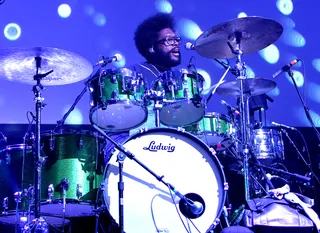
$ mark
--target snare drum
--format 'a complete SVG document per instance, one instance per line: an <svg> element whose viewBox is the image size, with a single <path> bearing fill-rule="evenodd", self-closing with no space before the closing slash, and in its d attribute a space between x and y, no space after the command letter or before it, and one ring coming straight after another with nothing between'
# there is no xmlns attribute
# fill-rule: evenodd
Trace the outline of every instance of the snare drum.
<svg viewBox="0 0 320 233"><path fill-rule="evenodd" d="M187 70L183 69L179 70L168 71L162 74L156 82L154 82L153 87L156 90L165 92L165 96L163 100L163 106L160 112L160 120L163 125L170 126L183 126L192 124L200 120L204 116L205 112L205 107L201 97L200 98L200 93L203 89L203 85L204 79L200 74L189 73Z"/></svg>
<svg viewBox="0 0 320 233"><path fill-rule="evenodd" d="M271 162L276 159L280 160L284 160L284 146L281 132L274 129L267 128L264 128L260 129L254 129L252 132L251 137L252 147L257 159L261 160L265 162Z"/></svg>
<svg viewBox="0 0 320 233"><path fill-rule="evenodd" d="M89 131L65 130L60 134L48 132L42 134L41 139L44 154L48 157L42 169L41 184L41 198L51 200L51 202L43 202L44 206L40 209L44 214L62 216L62 203L63 194L61 184L61 180L65 178L70 181L65 196L67 200L66 212L66 216L79 215L83 216L92 215L92 205L96 196L96 192L100 185L103 178L103 157L102 152L104 141L96 135Z"/></svg>
<svg viewBox="0 0 320 233"><path fill-rule="evenodd" d="M184 127L186 131L192 133L208 145L210 146L214 146L220 143L224 139L235 135L236 129L234 125L229 117L223 114L212 112L205 114L204 118L197 123L193 125Z"/></svg>
<svg viewBox="0 0 320 233"><path fill-rule="evenodd" d="M33 167L34 162L33 158L32 147L24 144L13 144L1 148L0 152L0 156L2 161L0 165L0 197L2 201L4 197L8 197L8 209L15 209L16 203L14 199L14 193L26 189L31 185L33 185L34 175L34 171ZM23 205L22 208L26 208Z"/></svg>
<svg viewBox="0 0 320 233"><path fill-rule="evenodd" d="M199 217L191 221L183 216L179 209L179 198L162 183L136 162L127 158L124 161L123 172L123 180L125 185L124 226L126 232L134 233L149 232L185 232L184 224L190 228L189 232L208 232L211 228L216 219L220 216L226 197L226 186L224 173L221 165L217 158L203 142L189 133L169 128L154 128L141 133L135 134L124 143L124 147L136 155L136 158L155 173L164 176L164 180L172 185L183 195L195 193L201 196L204 201L204 213ZM110 213L114 219L119 219L118 192L119 172L117 158L117 151L111 157L105 171L104 176L106 188L104 192L105 201ZM179 213L182 217L180 220Z"/></svg>
<svg viewBox="0 0 320 233"><path fill-rule="evenodd" d="M128 130L137 127L147 120L147 111L145 106L144 95L145 91L144 82L141 76L134 71L124 68L118 70L110 69L103 72L100 76L89 83L89 87L91 95L90 121L106 131L115 132Z"/></svg>

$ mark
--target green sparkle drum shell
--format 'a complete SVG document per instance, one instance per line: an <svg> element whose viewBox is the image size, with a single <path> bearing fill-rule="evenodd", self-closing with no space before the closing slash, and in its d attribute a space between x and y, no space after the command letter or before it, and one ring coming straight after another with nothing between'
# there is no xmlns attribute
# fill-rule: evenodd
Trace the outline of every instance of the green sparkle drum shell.
<svg viewBox="0 0 320 233"><path fill-rule="evenodd" d="M201 120L205 113L205 105L202 100L201 93L203 89L203 84L204 80L202 76L193 72L189 72L184 69L179 70L172 70L165 72L155 81L153 85L153 89L160 91L164 91L163 107L160 111L160 121L163 125L168 126L178 127L193 124Z"/></svg>
<svg viewBox="0 0 320 233"><path fill-rule="evenodd" d="M221 142L222 140L235 134L235 128L229 117L223 114L212 112L205 114L204 118L195 124L188 126L183 127L186 131L191 133L193 134L202 140L207 144L210 146L214 146Z"/></svg>
<svg viewBox="0 0 320 233"><path fill-rule="evenodd" d="M96 78L91 82L90 86L93 90L91 91L91 95L92 105L90 106L95 106L102 103L107 103L112 104L121 101L135 100L139 100L142 102L143 97L145 92L144 86L139 83L138 88L134 91L129 87L127 82L140 82L137 77L135 72L129 69L124 68L117 70L111 69L104 71L100 78ZM118 94L115 96L115 92Z"/></svg>
<svg viewBox="0 0 320 233"><path fill-rule="evenodd" d="M61 133L43 133L41 137L41 142L44 154L47 156L46 162L43 166L41 180L42 184L41 189L41 196L42 200L48 199L48 186L52 183L55 189L53 199L62 198L62 193L59 185L61 180L65 178L69 180L69 187L66 193L66 198L71 199L78 199L77 192L81 191L82 195L81 200L88 200L93 201L95 197L95 194L101 183L104 168L103 165L103 155L101 155L101 149L104 144L104 140L93 134L89 131L84 131L66 130Z"/></svg>
<svg viewBox="0 0 320 233"><path fill-rule="evenodd" d="M90 91L90 95L91 99L90 103L91 107L90 112L90 119L91 123L96 125L105 130L111 132L117 132L126 131L137 127L147 120L147 115L146 102L144 97L145 93L144 81L142 76L134 71L126 68L122 68L120 69L110 69L102 72L100 76L94 79L88 84Z"/></svg>

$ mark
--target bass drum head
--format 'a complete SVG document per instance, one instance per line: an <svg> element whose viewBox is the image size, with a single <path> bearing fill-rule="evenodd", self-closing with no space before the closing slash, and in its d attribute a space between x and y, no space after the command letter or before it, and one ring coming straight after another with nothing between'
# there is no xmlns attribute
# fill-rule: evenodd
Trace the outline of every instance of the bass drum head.
<svg viewBox="0 0 320 233"><path fill-rule="evenodd" d="M205 203L205 211L200 217L192 220L192 222L182 215L179 209L179 198L173 193L169 191L165 184L159 181L145 169L136 162L126 157L123 163L124 201L124 230L131 233L152 232L173 232L177 233L186 231L184 225L189 228L189 232L198 232L195 227L201 232L206 232L210 230L216 219L220 216L225 200L226 195L225 184L225 177L220 163L217 158L205 144L197 138L186 132L182 132L175 129L165 128L155 128L142 133L135 134L122 145L137 157L134 157L159 176L164 176L163 181L172 185L182 194L195 193L201 196ZM119 218L118 193L119 172L117 158L120 154L117 150L111 157L104 173L105 185L104 198L109 211L112 217L118 222Z"/></svg>

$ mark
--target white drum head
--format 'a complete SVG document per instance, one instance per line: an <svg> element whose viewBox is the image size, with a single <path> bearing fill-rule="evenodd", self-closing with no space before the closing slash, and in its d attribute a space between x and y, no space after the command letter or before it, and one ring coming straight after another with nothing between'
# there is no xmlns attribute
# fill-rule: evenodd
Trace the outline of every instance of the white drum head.
<svg viewBox="0 0 320 233"><path fill-rule="evenodd" d="M123 101L125 102L120 102L113 104L108 104L104 110L100 105L90 110L90 119L92 123L108 131L113 132L125 131L137 127L142 124L147 120L147 112L146 108L140 106L133 103L129 101Z"/></svg>
<svg viewBox="0 0 320 233"><path fill-rule="evenodd" d="M186 132L181 132L174 129L155 128L143 133L138 133L124 143L124 147L134 154L136 159L140 161L157 175L164 176L163 181L172 185L182 194L195 193L201 196L205 203L205 211L199 218L188 220L179 210L179 198L173 193L171 194L168 188L137 163L127 157L124 161L123 166L124 196L123 200L124 210L124 229L126 232L133 233L171 232L175 233L186 232L185 226L191 232L198 232L196 228L202 233L209 231L212 225L220 215L225 201L226 192L224 188L225 182L224 173L218 160L206 145L197 138ZM117 158L119 153L115 152L111 158L105 170L104 176L106 188L104 192L104 197L110 213L113 218L118 222L119 218L118 190L119 174Z"/></svg>

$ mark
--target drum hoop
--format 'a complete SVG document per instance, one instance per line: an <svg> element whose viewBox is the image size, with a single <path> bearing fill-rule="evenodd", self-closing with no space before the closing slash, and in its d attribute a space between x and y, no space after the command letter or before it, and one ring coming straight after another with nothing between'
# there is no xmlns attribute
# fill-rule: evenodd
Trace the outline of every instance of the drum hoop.
<svg viewBox="0 0 320 233"><path fill-rule="evenodd" d="M18 149L23 150L31 150L32 148L32 146L29 146L25 144L12 144L10 145L4 146L4 147L0 149L0 153L2 153L6 151L10 151Z"/></svg>
<svg viewBox="0 0 320 233"><path fill-rule="evenodd" d="M61 136L66 135L64 136L71 135L78 135L91 137L104 138L98 134L98 133L88 129L89 130L77 129L63 129L59 131L61 132L55 132L54 130L50 130L44 131L41 133L41 137L56 136Z"/></svg>
<svg viewBox="0 0 320 233"><path fill-rule="evenodd" d="M207 112L204 117L205 118L215 118L213 117L219 118L223 120L225 120L229 122L231 122L230 117L225 114L223 114L216 112Z"/></svg>
<svg viewBox="0 0 320 233"><path fill-rule="evenodd" d="M148 117L148 112L147 107L143 107L142 109L144 110L145 114L144 120L142 122L135 126L125 129L120 129L122 130L116 129L109 129L103 128L104 131L111 132L119 132L128 131L138 127L142 125L147 121ZM90 109L89 113L89 117L91 125L95 125L97 124L93 122L92 116L96 110L102 108L103 104L100 104Z"/></svg>
<svg viewBox="0 0 320 233"><path fill-rule="evenodd" d="M186 131L183 131L172 128L151 128L153 129L148 129L147 131L135 133L125 140L121 145L123 145L133 139L135 139L139 137L140 136L145 135L149 133L156 132L163 132L163 131L167 132L176 133L182 135L186 135L186 137L196 141L197 142L199 142L199 144L202 148L203 149L208 151L211 156L210 156L213 160L214 163L222 169L219 169L219 174L223 181L223 187L225 187L226 182L227 183L224 171L223 172L223 167L217 156L211 152L209 147L201 140L197 138L197 137ZM216 218L219 218L221 215L223 210L223 206L226 201L227 193L228 189L224 188L222 193L222 206L218 209ZM114 155L115 151L114 151L109 158L106 165L104 169L103 180L107 179L106 178L108 166L110 160ZM214 224L215 219L214 219L212 224ZM210 227L207 229L210 229L211 225Z"/></svg>

